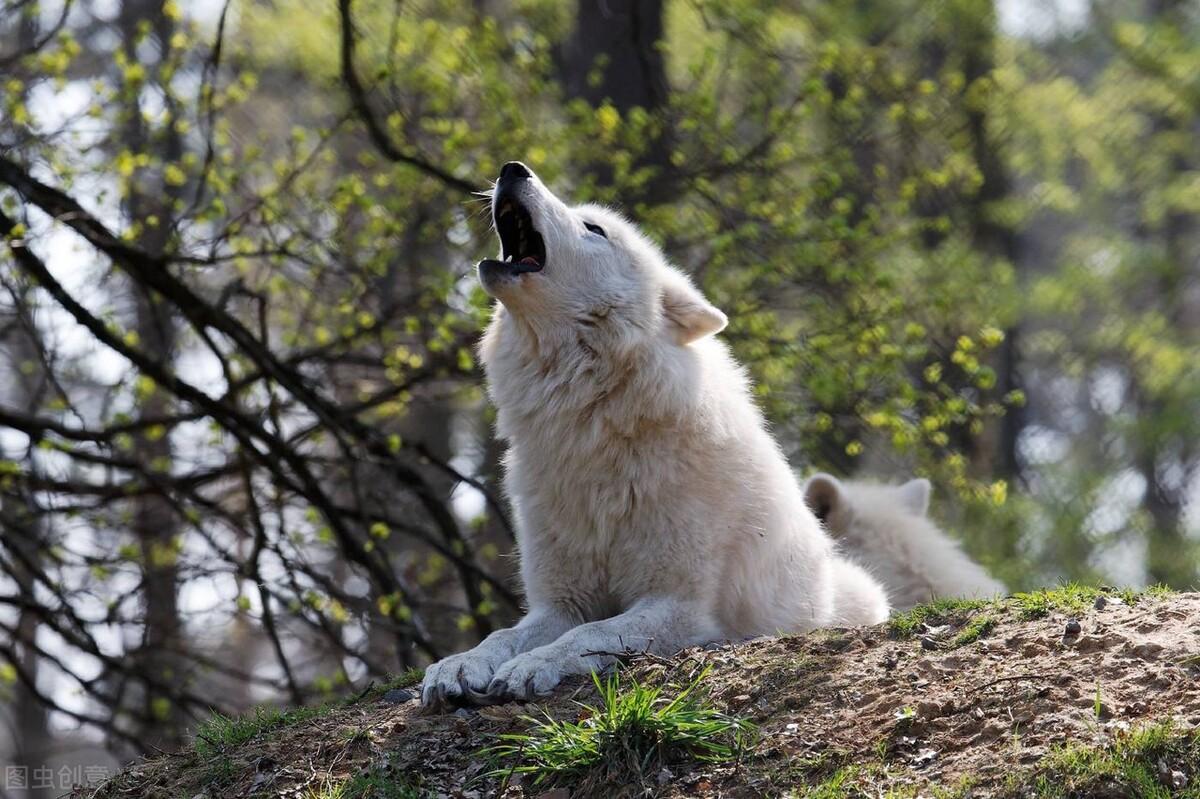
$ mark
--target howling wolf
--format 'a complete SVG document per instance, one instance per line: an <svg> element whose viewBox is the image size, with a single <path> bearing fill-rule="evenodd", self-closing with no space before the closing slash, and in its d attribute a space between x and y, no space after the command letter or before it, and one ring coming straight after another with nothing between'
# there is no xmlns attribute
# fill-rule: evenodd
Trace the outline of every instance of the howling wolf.
<svg viewBox="0 0 1200 799"><path fill-rule="evenodd" d="M624 651L666 653L712 641L884 621L889 610L883 589L865 571L837 555L751 398L747 375L715 335L728 321L634 225L606 207L565 205L522 163L504 165L492 196L492 212L501 247L500 258L481 261L477 270L484 289L498 301L480 348L491 398L498 410L497 434L508 443L504 484L514 512L528 614L512 628L496 631L469 652L450 656L426 670L422 702L488 702L546 694L566 676L602 669Z"/></svg>

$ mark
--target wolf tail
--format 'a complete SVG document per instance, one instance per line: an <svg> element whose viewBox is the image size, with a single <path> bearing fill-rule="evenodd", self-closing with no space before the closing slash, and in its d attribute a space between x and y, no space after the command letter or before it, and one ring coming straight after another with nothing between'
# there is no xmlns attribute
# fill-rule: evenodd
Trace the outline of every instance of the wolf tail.
<svg viewBox="0 0 1200 799"><path fill-rule="evenodd" d="M881 623L888 618L890 608L887 594L879 582L860 566L836 555L833 559L833 574L834 596L832 626L863 626Z"/></svg>

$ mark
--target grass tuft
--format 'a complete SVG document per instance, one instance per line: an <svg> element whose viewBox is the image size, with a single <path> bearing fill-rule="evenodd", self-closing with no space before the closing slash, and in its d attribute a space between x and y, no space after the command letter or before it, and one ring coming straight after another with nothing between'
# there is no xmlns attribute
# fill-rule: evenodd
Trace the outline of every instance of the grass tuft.
<svg viewBox="0 0 1200 799"><path fill-rule="evenodd" d="M199 784L209 789L218 788L227 785L233 781L237 774L237 769L232 759L226 754L214 754L207 757L199 772Z"/></svg>
<svg viewBox="0 0 1200 799"><path fill-rule="evenodd" d="M975 782L974 778L965 775L948 784L920 787L915 785L895 784L895 780L911 774L906 768L896 772L886 763L880 760L872 763L849 765L839 769L815 784L801 788L795 788L783 795L788 799L970 799Z"/></svg>
<svg viewBox="0 0 1200 799"><path fill-rule="evenodd" d="M1022 619L1033 619L1045 617L1052 612L1080 613L1090 608L1099 596L1120 598L1126 605L1133 605L1143 598L1162 598L1173 593L1172 589L1162 585L1154 585L1140 591L1128 588L1119 590L1100 587L1087 586L1076 583L1066 583L1057 588L1038 590L1014 594L1010 600Z"/></svg>
<svg viewBox="0 0 1200 799"><path fill-rule="evenodd" d="M420 799L423 795L419 788L415 786L409 777L402 775L398 778L390 774L388 768L376 767L358 774L344 783L344 790L340 799Z"/></svg>
<svg viewBox="0 0 1200 799"><path fill-rule="evenodd" d="M502 735L500 744L483 751L496 762L511 761L494 769L489 776L506 778L514 774L531 775L535 785L547 782L582 781L596 785L641 782L653 776L664 764L686 758L703 762L723 762L736 759L744 752L754 728L750 723L710 708L698 696L700 685L710 670L706 669L671 699L664 695L664 686L650 686L634 681L624 686L615 674L602 681L598 676L592 675L600 696L599 706L582 705L582 721L525 719L533 725L527 732Z"/></svg>
<svg viewBox="0 0 1200 799"><path fill-rule="evenodd" d="M1098 596L1107 595L1099 588L1072 583L1067 583L1057 588L1044 589L1014 594L1011 599L1021 619L1033 619L1045 617L1052 612L1081 613L1092 605ZM1114 594L1131 605L1136 599L1135 592L1128 590Z"/></svg>
<svg viewBox="0 0 1200 799"><path fill-rule="evenodd" d="M351 704L364 701L368 702L376 701L390 690L411 688L422 681L424 674L424 670L419 668L411 668L378 684L372 684L365 690L359 694L348 699L346 703Z"/></svg>
<svg viewBox="0 0 1200 799"><path fill-rule="evenodd" d="M903 639L910 638L921 632L926 624L945 620L950 617L960 616L992 605L994 601L975 599L954 599L948 598L935 600L929 603L917 606L908 611L896 614L888 622L889 631L892 637Z"/></svg>
<svg viewBox="0 0 1200 799"><path fill-rule="evenodd" d="M424 670L419 668L411 668L398 675L393 676L378 687L378 692L383 693L389 690L410 688L423 680Z"/></svg>
<svg viewBox="0 0 1200 799"><path fill-rule="evenodd" d="M201 724L195 734L194 746L197 754L203 757L211 757L244 743L266 732L316 717L326 709L319 707L303 707L285 711L271 707L258 707L251 713L243 716L231 717L215 713Z"/></svg>
<svg viewBox="0 0 1200 799"><path fill-rule="evenodd" d="M376 700L390 690L410 687L418 683L423 677L423 669L411 669L392 678L380 685L374 685L360 695L316 705L285 710L269 706L256 707L252 712L241 716L231 717L216 712L197 728L194 737L195 752L203 757L208 757L240 745L262 734L321 716L336 708L367 699Z"/></svg>
<svg viewBox="0 0 1200 799"><path fill-rule="evenodd" d="M996 625L996 621L991 615L984 613L971 619L962 629L951 642L951 647L956 648L973 643L989 634Z"/></svg>
<svg viewBox="0 0 1200 799"><path fill-rule="evenodd" d="M1120 734L1108 745L1100 747L1069 745L1054 751L1042 761L1032 775L1014 778L1007 787L1006 795L1050 799L1085 796L1128 796L1143 799L1200 799L1200 785L1197 780L1200 769L1200 731L1178 731L1168 721L1139 728ZM1167 785L1173 772L1182 777L1179 785Z"/></svg>
<svg viewBox="0 0 1200 799"><path fill-rule="evenodd" d="M837 771L819 784L807 789L801 794L791 793L790 798L799 796L805 799L847 799L852 795L853 781L857 775L858 769L853 766L847 766Z"/></svg>
<svg viewBox="0 0 1200 799"><path fill-rule="evenodd" d="M347 783L343 782L334 782L327 777L319 786L313 787L309 787L304 794L304 799L348 799L346 793Z"/></svg>
<svg viewBox="0 0 1200 799"><path fill-rule="evenodd" d="M1140 591L1133 589L1115 589L1067 583L1057 588L1043 589L1015 594L1007 599L992 600L970 599L940 599L894 615L888 622L889 633L893 638L906 639L919 635L929 626L948 624L955 626L962 625L957 635L948 642L951 649L972 643L989 634L997 626L999 613L1007 609L1016 611L1019 618L1026 620L1045 617L1052 612L1081 613L1091 607L1098 597L1103 596L1118 598L1130 606L1145 598L1160 598L1171 594L1172 590L1165 586L1155 585ZM977 613L985 609L993 610L995 613Z"/></svg>

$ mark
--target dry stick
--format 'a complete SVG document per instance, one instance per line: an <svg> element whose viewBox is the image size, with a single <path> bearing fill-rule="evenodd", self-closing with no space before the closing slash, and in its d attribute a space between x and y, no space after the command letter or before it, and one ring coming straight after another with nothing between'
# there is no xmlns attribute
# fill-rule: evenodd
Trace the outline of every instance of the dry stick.
<svg viewBox="0 0 1200 799"><path fill-rule="evenodd" d="M1042 679L1052 679L1055 675L1040 673L1028 673L1019 675L1012 675L995 679L973 689L975 693L980 693L988 688L1001 683L1012 681Z"/></svg>

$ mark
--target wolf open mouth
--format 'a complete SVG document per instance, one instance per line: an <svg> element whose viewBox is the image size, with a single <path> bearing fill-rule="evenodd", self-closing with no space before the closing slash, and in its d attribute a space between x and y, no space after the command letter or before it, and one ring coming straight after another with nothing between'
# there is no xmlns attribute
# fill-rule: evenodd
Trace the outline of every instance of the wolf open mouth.
<svg viewBox="0 0 1200 799"><path fill-rule="evenodd" d="M510 196L502 196L497 203L494 212L494 223L501 242L503 262L508 265L514 274L542 271L546 261L546 250L543 238L533 226L531 215L520 201Z"/></svg>

